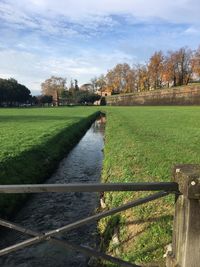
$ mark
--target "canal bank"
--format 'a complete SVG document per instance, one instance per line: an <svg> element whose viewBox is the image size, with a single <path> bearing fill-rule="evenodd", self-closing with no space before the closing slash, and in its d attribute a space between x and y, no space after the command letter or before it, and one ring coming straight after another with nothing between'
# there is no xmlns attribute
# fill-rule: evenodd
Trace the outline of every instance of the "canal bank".
<svg viewBox="0 0 200 267"><path fill-rule="evenodd" d="M46 113L47 118L43 115L44 110L41 111L41 118L38 114L37 120L44 122L40 127L47 130L41 134L46 135L40 144L37 142L28 146L28 149L24 150L14 157L5 157L5 159L0 161L0 184L24 184L41 183L50 177L57 167L59 163L67 154L75 146L91 125L100 114L100 112L95 112L87 117L76 116L76 111L74 112L75 116L72 120L72 123L68 123L68 109L66 112L63 116L54 116L54 110L50 117ZM13 217L24 203L26 196L25 194L21 195L4 195L0 194L0 218L9 218ZM27 125L27 127L32 127L32 125L39 125L35 121L35 116L28 116L28 120L33 121L30 125L23 118L25 117L21 113L15 126L17 128L21 126ZM62 124L63 120L66 120L65 125L58 131L55 130L55 133L51 134L51 130L46 127L47 122L53 120L51 119L56 118L57 124ZM19 149L25 145L27 139L32 138L25 135L18 137ZM37 137L37 129L33 130L33 131ZM24 139L24 142L19 139ZM12 139L9 140L12 144ZM13 139L16 138L14 134ZM16 136L17 134L17 129L16 130Z"/></svg>
<svg viewBox="0 0 200 267"><path fill-rule="evenodd" d="M94 213L99 204L99 195L95 193L49 193L45 194L35 194L26 204L16 217L15 222L35 231L41 231L50 230L72 222ZM99 182L100 180L103 156L102 150L103 146L104 124L101 120L97 120L67 157L62 160L57 170L46 183L78 183ZM18 266L22 267L37 266L87 266L88 258L77 252L67 251L48 242L47 242L13 253L0 259L0 265L7 267ZM97 238L96 223L84 227L80 227L77 231L73 231L62 235L62 240L70 240L77 244L83 244L95 247ZM24 240L22 236L13 231L4 237L1 243L1 247L15 243Z"/></svg>

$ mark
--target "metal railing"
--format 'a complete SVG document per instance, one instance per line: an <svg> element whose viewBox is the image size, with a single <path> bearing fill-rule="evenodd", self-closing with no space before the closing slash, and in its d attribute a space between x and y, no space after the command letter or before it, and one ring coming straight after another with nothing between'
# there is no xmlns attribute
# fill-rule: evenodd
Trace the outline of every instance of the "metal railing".
<svg viewBox="0 0 200 267"><path fill-rule="evenodd" d="M128 209L135 207L171 194L179 194L178 184L174 182L156 182L152 183L110 183L103 184L99 183L85 184L39 184L17 185L0 185L0 193L34 193L57 192L86 192L131 191L160 191L139 199L129 202L118 207L95 214L53 230L42 233L30 230L11 222L1 219L0 220L0 224L1 226L16 230L24 234L32 236L26 240L0 250L0 257L7 254L43 241L49 241L57 244L63 246L68 249L78 250L84 254L100 259L112 262L121 266L132 267L139 267L138 265L127 262L118 258L113 257L85 246L77 245L68 241L64 241L56 236L61 233L70 231L84 225Z"/></svg>

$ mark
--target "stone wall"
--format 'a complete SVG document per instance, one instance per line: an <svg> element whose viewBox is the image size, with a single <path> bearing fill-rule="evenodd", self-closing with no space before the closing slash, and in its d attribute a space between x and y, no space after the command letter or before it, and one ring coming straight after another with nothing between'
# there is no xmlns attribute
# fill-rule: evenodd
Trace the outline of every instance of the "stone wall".
<svg viewBox="0 0 200 267"><path fill-rule="evenodd" d="M133 105L199 105L200 103L200 85L187 85L189 86L173 88L156 90L150 91L139 92L130 94L123 94L110 96L106 97L107 106L108 105L122 105L126 106Z"/></svg>

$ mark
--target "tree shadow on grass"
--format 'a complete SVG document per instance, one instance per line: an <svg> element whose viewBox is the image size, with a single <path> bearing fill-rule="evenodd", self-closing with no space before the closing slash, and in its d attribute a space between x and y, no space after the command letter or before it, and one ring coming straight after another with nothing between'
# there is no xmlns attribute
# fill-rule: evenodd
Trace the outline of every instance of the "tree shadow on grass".
<svg viewBox="0 0 200 267"><path fill-rule="evenodd" d="M148 218L147 219L135 220L126 222L122 222L120 216L121 215L116 215L112 217L111 217L109 221L107 222L107 226L102 236L103 236L102 243L103 241L103 246L100 247L102 248L104 252L108 251L109 245L111 241L116 227L120 227L120 225L124 227L132 226L142 224L146 224L142 229L133 234L128 236L126 239L115 245L113 249L110 250L111 254L117 249L120 249L120 247L125 245L131 242L134 242L136 237L140 236L142 234L146 231L151 227L151 223L155 223L160 221L172 219L174 217L171 215L166 215ZM153 246L147 249L144 249L136 253L136 255L133 254L133 256L129 258L131 262L135 262L138 258L142 258L145 254L148 254L153 252L162 247L166 246L169 242L164 242L154 246ZM139 265L146 267L159 267L164 266L162 262L158 262L160 263L155 263L141 264ZM118 266L116 265L109 265L106 264L101 266Z"/></svg>
<svg viewBox="0 0 200 267"><path fill-rule="evenodd" d="M170 215L164 215L162 216L154 217L140 220L136 220L128 222L123 223L123 226L136 225L147 223L151 223L160 222L158 221L163 220L171 219L174 217ZM147 224L143 229L138 231L124 240L119 243L121 244L116 245L116 247L114 248L121 247L119 246L123 245L132 240L134 243L134 240L136 237L140 235L147 230L150 226L150 224ZM120 227L120 223L119 221L119 225Z"/></svg>
<svg viewBox="0 0 200 267"><path fill-rule="evenodd" d="M126 226L131 225L137 224L148 223L160 221L162 219L173 219L173 216L171 215L161 215L163 216L152 217L145 219L141 219L130 221L124 223Z"/></svg>

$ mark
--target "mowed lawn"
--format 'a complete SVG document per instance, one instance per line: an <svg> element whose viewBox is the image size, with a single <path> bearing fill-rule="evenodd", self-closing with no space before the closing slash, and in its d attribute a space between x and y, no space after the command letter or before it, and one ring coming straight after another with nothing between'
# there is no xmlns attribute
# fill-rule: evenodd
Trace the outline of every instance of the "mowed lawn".
<svg viewBox="0 0 200 267"><path fill-rule="evenodd" d="M101 107L101 110L106 112L107 121L106 126L103 170L102 171L102 182L129 182L152 181L170 181L173 166L180 163L200 163L200 107ZM0 109L0 184L14 183L41 182L55 167L61 156L65 154L80 137L94 118L94 114L100 107L75 107L67 108L46 108ZM171 242L172 231L173 197L167 197L125 212L119 216L117 215L100 221L99 228L104 239L102 248L114 255L120 256L125 259L140 263L153 262L159 262L159 266L163 262L164 246ZM125 192L127 193L105 193L107 207L112 207L147 194ZM0 210L3 215L10 215L16 207L22 200L18 195L10 195L6 198L0 195ZM114 233L118 233L119 239L119 245L116 240L109 242Z"/></svg>
<svg viewBox="0 0 200 267"><path fill-rule="evenodd" d="M79 108L75 107L71 108L57 108L38 108L4 109L0 109L0 142L1 146L0 153L0 162L5 161L9 158L12 158L17 156L22 152L26 151L35 146L45 142L50 139L64 128L68 127L73 124L78 122L82 119L85 118L95 112L95 110L91 108Z"/></svg>
<svg viewBox="0 0 200 267"><path fill-rule="evenodd" d="M172 176L172 169L174 165L181 163L200 163L200 107L106 107L107 120L105 141L106 143L104 151L105 155L102 176L104 181L109 182L113 182L170 181ZM171 242L172 228L172 221L174 197L167 197L139 207L126 212L121 215L101 221L99 226L104 238L104 249L115 255L121 256L125 259L135 261L139 263L152 262L163 262L164 247ZM106 203L109 207L116 206L120 204L147 194L142 193L106 193ZM118 230L120 244L113 242L108 242L114 227L118 222L120 226ZM108 228L108 223L113 226Z"/></svg>
<svg viewBox="0 0 200 267"><path fill-rule="evenodd" d="M60 108L53 107L49 108L42 108L0 109L0 184L34 183L41 182L51 174L59 160L64 156L81 137L95 118L96 108L72 107L66 107ZM20 200L19 195L6 196L0 195L0 206L1 214L6 215L10 215Z"/></svg>

